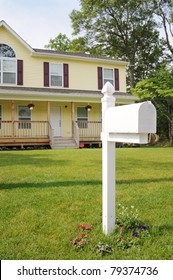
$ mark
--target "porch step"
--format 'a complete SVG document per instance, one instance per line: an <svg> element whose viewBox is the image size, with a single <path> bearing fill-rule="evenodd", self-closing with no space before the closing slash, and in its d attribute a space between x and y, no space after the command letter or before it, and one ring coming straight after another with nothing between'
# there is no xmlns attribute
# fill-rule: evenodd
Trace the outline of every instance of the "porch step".
<svg viewBox="0 0 173 280"><path fill-rule="evenodd" d="M75 140L72 138L65 137L67 138L61 137L54 137L54 141L53 141L54 143L52 147L52 149L57 149L72 148L77 148L77 146Z"/></svg>

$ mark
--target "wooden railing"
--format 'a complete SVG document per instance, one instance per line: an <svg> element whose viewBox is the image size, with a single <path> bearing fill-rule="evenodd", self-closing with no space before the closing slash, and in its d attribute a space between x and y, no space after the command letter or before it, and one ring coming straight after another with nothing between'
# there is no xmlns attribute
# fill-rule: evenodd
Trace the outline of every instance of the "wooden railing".
<svg viewBox="0 0 173 280"><path fill-rule="evenodd" d="M50 136L52 132L48 121L0 121L0 137L14 137L18 138L37 137L48 137Z"/></svg>
<svg viewBox="0 0 173 280"><path fill-rule="evenodd" d="M87 121L79 120L81 121L77 121L77 122L79 129L79 134L80 140L83 139L81 140L94 139L92 140L97 139L97 141L100 137L101 129L101 122L99 121Z"/></svg>

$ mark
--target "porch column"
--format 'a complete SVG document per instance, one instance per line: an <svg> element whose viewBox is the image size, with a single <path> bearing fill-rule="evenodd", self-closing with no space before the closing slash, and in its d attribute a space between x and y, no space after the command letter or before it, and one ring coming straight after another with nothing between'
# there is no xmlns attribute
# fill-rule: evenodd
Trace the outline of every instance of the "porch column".
<svg viewBox="0 0 173 280"><path fill-rule="evenodd" d="M71 120L72 126L72 137L74 137L74 123L75 119L74 114L74 102L71 102L71 118L72 122Z"/></svg>
<svg viewBox="0 0 173 280"><path fill-rule="evenodd" d="M74 110L74 102L71 102L71 114L72 122L75 121Z"/></svg>
<svg viewBox="0 0 173 280"><path fill-rule="evenodd" d="M50 124L50 101L48 101L47 104L47 119Z"/></svg>
<svg viewBox="0 0 173 280"><path fill-rule="evenodd" d="M49 131L51 130L50 127L50 101L48 101L47 104L47 119L48 123L47 126L48 136L50 137L51 132ZM53 136L52 135L52 137L53 137Z"/></svg>
<svg viewBox="0 0 173 280"><path fill-rule="evenodd" d="M14 127L15 123L14 125L15 115L15 103L12 99L11 104L11 114L12 128L12 137L14 137Z"/></svg>

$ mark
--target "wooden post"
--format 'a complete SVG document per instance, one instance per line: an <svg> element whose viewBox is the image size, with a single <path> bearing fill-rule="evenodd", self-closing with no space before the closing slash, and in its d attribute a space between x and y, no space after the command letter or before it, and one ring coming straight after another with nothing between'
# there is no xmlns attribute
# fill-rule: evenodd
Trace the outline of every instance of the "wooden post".
<svg viewBox="0 0 173 280"><path fill-rule="evenodd" d="M104 95L102 99L102 221L103 231L106 235L111 233L114 231L115 227L115 143L113 142L109 142L107 139L107 134L105 131L104 114L107 109L115 106L115 98L112 93L116 92L114 88L108 81L103 88L102 92Z"/></svg>
<svg viewBox="0 0 173 280"><path fill-rule="evenodd" d="M15 126L14 122L14 118L15 108L15 104L13 100L11 102L11 113L12 127L12 137L14 137L14 124Z"/></svg>

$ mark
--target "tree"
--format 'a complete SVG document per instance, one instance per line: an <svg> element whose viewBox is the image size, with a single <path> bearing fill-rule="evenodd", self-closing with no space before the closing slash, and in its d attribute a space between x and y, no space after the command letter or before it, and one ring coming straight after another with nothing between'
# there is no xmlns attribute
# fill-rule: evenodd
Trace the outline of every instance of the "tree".
<svg viewBox="0 0 173 280"><path fill-rule="evenodd" d="M81 10L79 11L73 10L70 16L75 35L79 35L81 32L92 50L96 52L101 50L101 53L109 56L127 60L129 61L129 83L132 88L137 83L141 78L145 78L152 69L157 68L160 62L159 59L163 51L159 38L159 33L156 29L156 23L153 17L153 1L149 0L144 1L142 0L97 0L80 0Z"/></svg>
<svg viewBox="0 0 173 280"><path fill-rule="evenodd" d="M160 18L163 28L165 35L165 41L169 51L173 56L173 47L171 42L173 39L173 1L171 0L154 0L155 10L156 15Z"/></svg>
<svg viewBox="0 0 173 280"><path fill-rule="evenodd" d="M173 74L172 72L167 70L165 66L162 66L159 71L155 71L151 73L149 78L141 81L137 83L135 88L131 89L132 93L137 96L138 96L140 100L151 100L155 105L157 109L158 115L158 131L163 137L163 135L169 137L171 145L173 142Z"/></svg>
<svg viewBox="0 0 173 280"><path fill-rule="evenodd" d="M65 51L69 51L70 47L71 40L70 42L70 40L65 34L59 33L60 34L56 36L55 39L50 39L49 43L44 47L49 48L54 50Z"/></svg>

